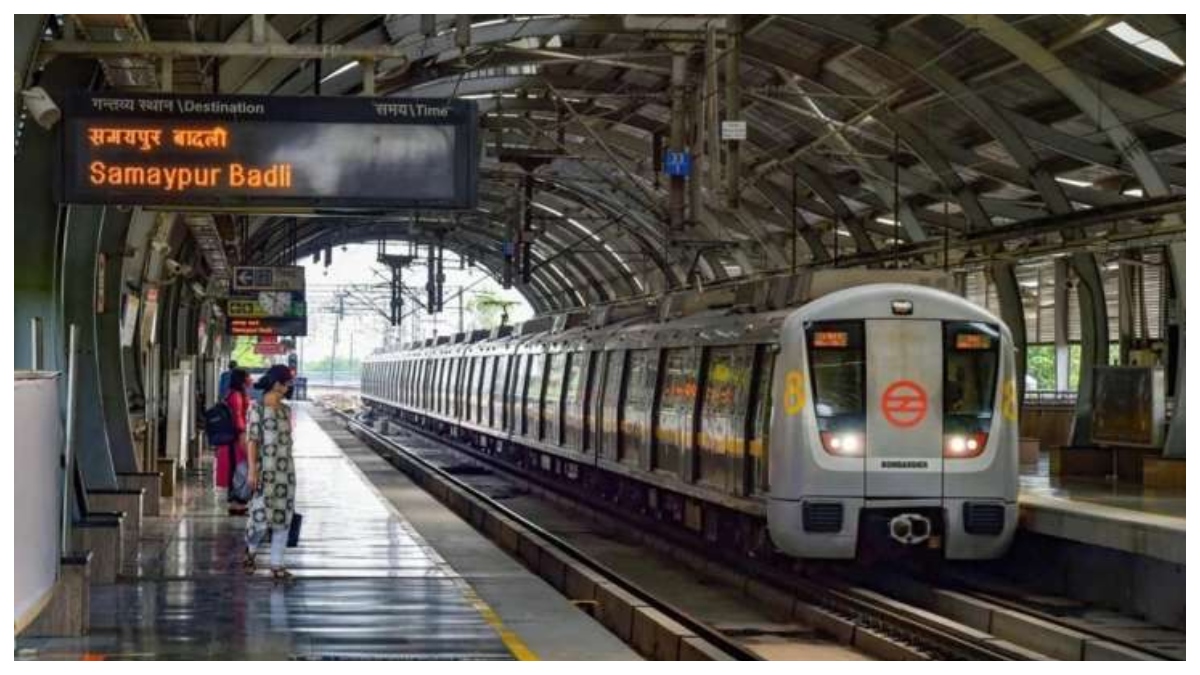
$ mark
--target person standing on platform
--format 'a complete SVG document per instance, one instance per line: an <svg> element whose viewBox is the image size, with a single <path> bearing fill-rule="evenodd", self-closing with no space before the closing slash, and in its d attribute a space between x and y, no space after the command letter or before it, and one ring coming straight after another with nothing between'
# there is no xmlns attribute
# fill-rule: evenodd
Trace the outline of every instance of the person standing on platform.
<svg viewBox="0 0 1200 675"><path fill-rule="evenodd" d="M227 370L221 373L218 384L218 400L225 400L226 396L228 392L233 372L238 369L238 364L235 360L231 360Z"/></svg>
<svg viewBox="0 0 1200 675"><path fill-rule="evenodd" d="M291 411L284 398L292 383L293 377L289 368L283 365L275 365L255 384L255 388L263 391L262 404L253 406L250 410L248 425L250 482L256 489L247 524L245 563L247 571L254 571L256 550L268 528L271 536L270 563L273 576L284 581L293 575L284 567L283 560L292 518L295 512L296 476L293 454Z"/></svg>
<svg viewBox="0 0 1200 675"><path fill-rule="evenodd" d="M231 372L228 390L223 400L229 408L238 437L233 444L216 448L215 467L217 486L227 489L228 514L233 515L245 515L247 511L248 491L242 486L249 483L249 470L246 442L247 418L250 405L249 397L246 391L249 377L246 370L236 369Z"/></svg>

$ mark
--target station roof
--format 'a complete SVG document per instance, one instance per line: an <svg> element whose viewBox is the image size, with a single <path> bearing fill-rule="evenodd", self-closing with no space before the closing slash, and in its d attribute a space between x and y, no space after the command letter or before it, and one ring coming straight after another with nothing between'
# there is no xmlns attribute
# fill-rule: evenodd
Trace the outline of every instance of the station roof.
<svg viewBox="0 0 1200 675"><path fill-rule="evenodd" d="M483 147L479 207L472 212L359 214L351 218L246 213L248 246L265 263L347 242L393 238L438 241L499 273L503 240L519 224L524 180L533 181L533 281L524 290L536 310L549 311L644 294L696 282L708 284L807 265L869 264L897 257L927 260L950 248L954 262L1016 259L1052 249L1101 250L1118 230L1134 244L1181 234L1185 181L1185 18L1171 15L762 15L724 16L269 15L260 23L248 15L74 15L63 18L79 41L125 43L124 54L94 52L111 87L156 90L164 84L160 58L169 57L174 91L301 95L359 95L369 67L377 96L472 98L480 105ZM654 157L671 144L673 67L681 66L693 168L688 209L682 228L670 229L668 183ZM749 133L739 145L740 176L733 191L725 172L731 145L717 135L735 99ZM299 57L319 41L341 47L322 61ZM740 49L733 92L727 68Z"/></svg>

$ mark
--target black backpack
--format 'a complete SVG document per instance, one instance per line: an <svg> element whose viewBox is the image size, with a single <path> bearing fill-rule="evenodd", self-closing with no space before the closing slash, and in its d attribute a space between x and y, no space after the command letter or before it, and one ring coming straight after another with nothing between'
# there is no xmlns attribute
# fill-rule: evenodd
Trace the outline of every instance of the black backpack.
<svg viewBox="0 0 1200 675"><path fill-rule="evenodd" d="M218 402L204 412L204 426L209 446L221 446L233 444L237 437L237 432L230 407L224 402Z"/></svg>

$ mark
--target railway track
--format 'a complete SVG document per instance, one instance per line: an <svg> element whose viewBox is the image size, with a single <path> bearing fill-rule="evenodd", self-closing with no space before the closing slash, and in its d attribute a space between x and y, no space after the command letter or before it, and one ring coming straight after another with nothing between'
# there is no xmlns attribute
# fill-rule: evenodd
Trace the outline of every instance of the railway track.
<svg viewBox="0 0 1200 675"><path fill-rule="evenodd" d="M809 579L741 558L742 574L750 566L748 577L755 581L761 599L778 602L780 597L795 598L797 615L832 636L884 658L968 659L973 660L1022 660L1040 658L1041 654L925 609L831 575L817 573ZM700 636L730 658L751 659L758 657L739 644L736 636L726 634L661 601L556 536L524 518L419 455L394 438L379 432L349 414L339 411L338 416L361 438L399 461L406 473L423 481L436 480L461 488L502 515L522 524L559 551L588 567ZM564 491L553 483L526 473L462 443L411 425L401 425L408 431L442 445L524 483L561 496ZM605 515L628 520L630 515L590 501L587 508L608 511ZM651 524L639 522L639 528Z"/></svg>

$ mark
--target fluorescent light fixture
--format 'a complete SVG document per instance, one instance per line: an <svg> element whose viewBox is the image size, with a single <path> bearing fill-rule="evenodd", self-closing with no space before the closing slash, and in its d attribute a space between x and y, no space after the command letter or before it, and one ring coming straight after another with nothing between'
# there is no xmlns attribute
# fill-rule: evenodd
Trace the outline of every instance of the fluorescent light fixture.
<svg viewBox="0 0 1200 675"><path fill-rule="evenodd" d="M1061 177L1056 177L1055 180L1063 184L1078 187L1093 187L1092 182L1083 181Z"/></svg>
<svg viewBox="0 0 1200 675"><path fill-rule="evenodd" d="M1144 197L1144 191L1140 188L1134 188L1123 191L1122 195L1137 197Z"/></svg>
<svg viewBox="0 0 1200 675"><path fill-rule="evenodd" d="M837 228L835 231L838 235L846 237L850 237L852 236L850 232L842 228Z"/></svg>
<svg viewBox="0 0 1200 675"><path fill-rule="evenodd" d="M348 72L353 69L360 66L360 62L356 60L349 63L335 70L321 79L320 82L324 83L331 79Z"/></svg>
<svg viewBox="0 0 1200 675"><path fill-rule="evenodd" d="M1120 22L1108 28L1108 32L1125 42L1137 48L1146 53L1179 66L1184 66L1185 62L1161 41L1145 34L1125 22Z"/></svg>
<svg viewBox="0 0 1200 675"><path fill-rule="evenodd" d="M884 217L877 217L875 220L876 223L888 225L895 225L896 223L895 219Z"/></svg>

